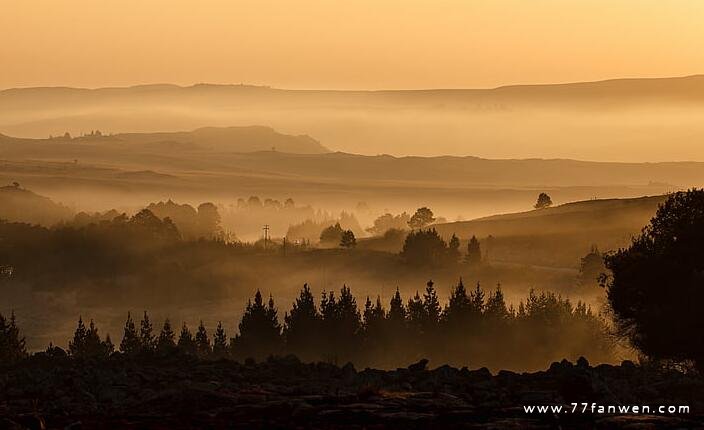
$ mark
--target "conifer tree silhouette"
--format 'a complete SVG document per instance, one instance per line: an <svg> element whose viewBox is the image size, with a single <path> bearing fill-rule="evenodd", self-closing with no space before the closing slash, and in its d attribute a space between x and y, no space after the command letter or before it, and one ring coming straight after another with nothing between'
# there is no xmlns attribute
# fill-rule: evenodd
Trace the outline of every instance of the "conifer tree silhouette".
<svg viewBox="0 0 704 430"><path fill-rule="evenodd" d="M268 304L264 304L261 292L257 289L253 303L249 300L239 326L239 333L235 338L233 343L234 353L244 358L250 358L259 359L264 358L269 355L279 353L281 348L281 328L277 316L277 311L272 297L270 297Z"/></svg>
<svg viewBox="0 0 704 430"><path fill-rule="evenodd" d="M160 354L167 354L173 352L176 347L175 336L169 319L167 318L164 322L163 326L158 337L156 341L156 345L155 350Z"/></svg>
<svg viewBox="0 0 704 430"><path fill-rule="evenodd" d="M125 323L123 337L120 346L120 351L128 355L135 354L139 352L141 348L141 345L139 337L137 333L135 325L129 312Z"/></svg>
<svg viewBox="0 0 704 430"><path fill-rule="evenodd" d="M146 311L144 311L143 317L140 324L140 329L139 338L141 350L148 353L154 351L156 342L155 338L153 334L153 329L152 324Z"/></svg>
<svg viewBox="0 0 704 430"><path fill-rule="evenodd" d="M189 329L186 323L184 321L177 344L178 350L185 354L191 355L195 355L197 351L196 344L192 334Z"/></svg>
<svg viewBox="0 0 704 430"><path fill-rule="evenodd" d="M212 352L211 347L210 341L205 327L202 320L201 320L196 333L195 338L196 350L198 355L202 357L208 356Z"/></svg>
<svg viewBox="0 0 704 430"><path fill-rule="evenodd" d="M304 284L302 289L292 306L290 313L285 314L284 319L285 323L283 332L288 351L297 355L302 359L311 359L318 358L316 347L318 338L311 333L318 333L321 328L321 316L316 308L315 301L308 284Z"/></svg>
<svg viewBox="0 0 704 430"><path fill-rule="evenodd" d="M87 337L87 330L81 316L79 318L76 330L75 329L73 340L69 342L69 353L74 356L79 357L83 356L85 352L86 343Z"/></svg>
<svg viewBox="0 0 704 430"><path fill-rule="evenodd" d="M227 356L227 347L228 349L227 340L227 336L221 321L219 321L213 339L213 353L215 357L220 358Z"/></svg>

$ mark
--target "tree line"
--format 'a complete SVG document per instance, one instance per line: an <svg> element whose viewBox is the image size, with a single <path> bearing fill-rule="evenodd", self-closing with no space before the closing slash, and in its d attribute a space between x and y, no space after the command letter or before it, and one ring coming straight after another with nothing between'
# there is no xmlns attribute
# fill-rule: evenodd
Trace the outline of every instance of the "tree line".
<svg viewBox="0 0 704 430"><path fill-rule="evenodd" d="M85 323L81 317L66 352L74 358L107 358L117 351L128 356L159 356L181 354L204 358L263 359L271 355L293 354L305 361L326 361L340 364L350 361L358 365L388 368L403 366L423 358L455 365L485 365L497 368L543 367L546 362L583 355L599 361L612 359L613 345L604 319L582 302L573 305L570 301L552 293L531 291L517 306L507 306L501 286L487 292L479 284L469 292L461 279L452 289L447 303L443 306L432 281L428 282L424 290L404 300L398 288L386 307L379 296L374 300L368 297L361 307L348 286L343 286L340 290L323 292L317 302L308 284L304 285L289 311L281 319L273 297L265 298L259 290L247 304L234 336L229 337L221 321L212 332L201 321L193 331L185 322L178 328L167 318L158 328L154 326L147 312L143 313L139 322L128 312L120 343L115 345L110 337L101 338L94 322ZM63 355L64 351L51 344L46 355Z"/></svg>

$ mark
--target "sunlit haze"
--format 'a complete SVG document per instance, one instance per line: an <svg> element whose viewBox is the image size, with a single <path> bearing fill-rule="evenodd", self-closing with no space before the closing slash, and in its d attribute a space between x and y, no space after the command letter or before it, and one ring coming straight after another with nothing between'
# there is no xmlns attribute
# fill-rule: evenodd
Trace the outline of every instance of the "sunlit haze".
<svg viewBox="0 0 704 430"><path fill-rule="evenodd" d="M423 1L358 0L350 3L316 0L287 1L211 0L201 2L178 0L102 0L30 0L20 1L2 0L0 18L3 40L0 46L0 88L39 86L103 87L153 83L195 84L200 82L260 84L286 88L382 89L421 88L478 88L520 83L546 83L587 81L621 77L658 77L696 74L704 71L704 29L701 24L704 13L704 2L693 0L592 0L588 1L510 0L482 1L471 0Z"/></svg>

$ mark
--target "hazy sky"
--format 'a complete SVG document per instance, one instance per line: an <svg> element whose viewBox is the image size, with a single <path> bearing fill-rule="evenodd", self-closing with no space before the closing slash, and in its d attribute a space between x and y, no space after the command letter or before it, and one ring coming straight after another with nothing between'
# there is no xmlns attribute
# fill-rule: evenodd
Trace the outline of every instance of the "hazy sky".
<svg viewBox="0 0 704 430"><path fill-rule="evenodd" d="M183 84L203 82L263 84L288 88L389 88L488 87L516 83L567 82L622 77L672 76L704 73L704 0L356 0L350 1L296 0L0 0L0 87L59 85L92 87L164 82Z"/></svg>

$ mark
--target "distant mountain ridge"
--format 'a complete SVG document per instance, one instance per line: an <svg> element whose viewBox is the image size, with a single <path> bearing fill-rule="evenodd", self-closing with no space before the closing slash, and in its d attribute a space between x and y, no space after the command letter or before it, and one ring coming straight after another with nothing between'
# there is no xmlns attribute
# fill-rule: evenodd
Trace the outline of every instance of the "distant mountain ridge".
<svg viewBox="0 0 704 430"><path fill-rule="evenodd" d="M0 133L35 138L69 132L75 136L96 129L114 133L171 130L185 131L211 126L264 124L293 135L305 134L314 136L332 150L370 155L387 153L397 155L475 155L487 158L564 158L609 161L649 161L704 160L698 141L704 138L704 75L673 78L621 79L583 83L505 86L492 89L449 89L356 91L334 90L290 90L256 86L202 84L184 87L166 84L90 89L58 87L8 89L0 92Z"/></svg>
<svg viewBox="0 0 704 430"><path fill-rule="evenodd" d="M209 127L199 128L189 132L120 133L107 135L94 131L90 134L76 137L64 136L47 139L37 139L15 138L0 134L0 154L9 150L20 154L24 151L36 158L41 158L41 150L48 145L69 145L90 146L109 149L121 149L133 151L153 152L171 154L175 151L185 152L193 151L230 152L242 153L264 151L277 151L302 154L322 154L330 151L314 139L306 135L292 136L279 133L270 127L258 126L248 126L246 127Z"/></svg>

